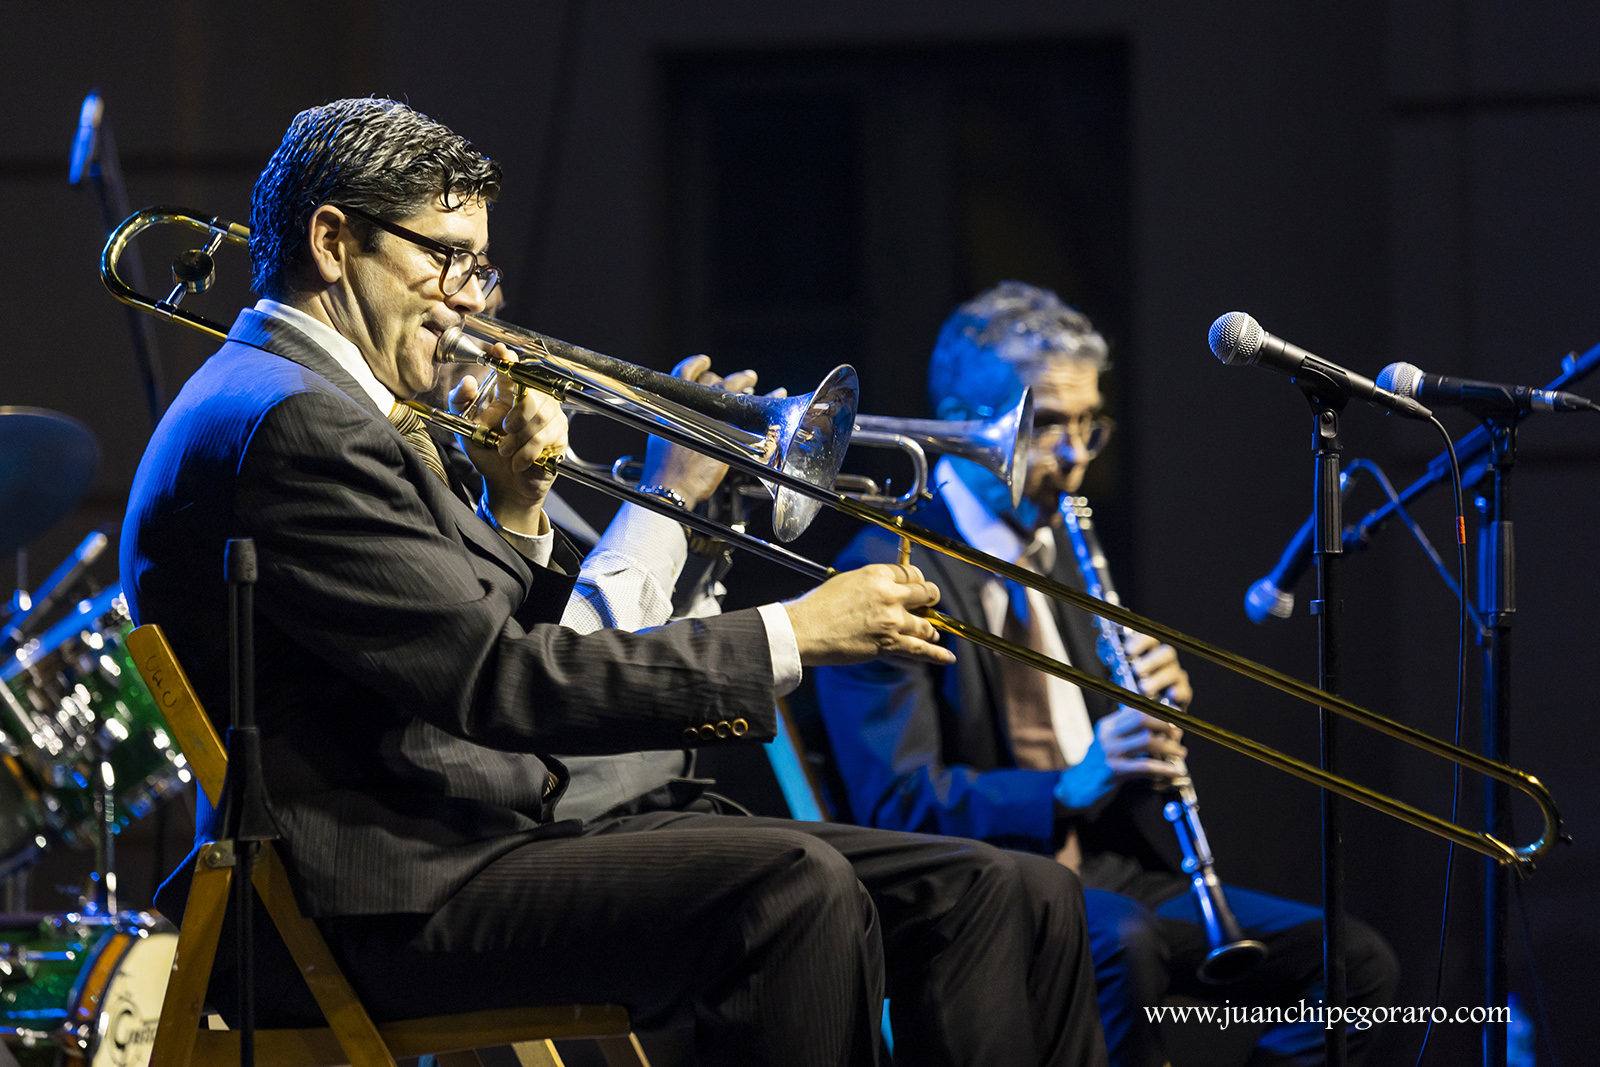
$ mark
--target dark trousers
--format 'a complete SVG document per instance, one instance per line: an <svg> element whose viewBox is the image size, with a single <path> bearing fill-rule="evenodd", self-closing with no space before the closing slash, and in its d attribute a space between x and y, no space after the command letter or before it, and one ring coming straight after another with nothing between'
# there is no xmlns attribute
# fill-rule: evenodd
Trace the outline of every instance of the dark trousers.
<svg viewBox="0 0 1600 1067"><path fill-rule="evenodd" d="M1266 943L1269 955L1251 975L1227 985L1208 985L1195 975L1209 948L1193 894L1184 891L1152 907L1126 896L1097 889L1085 889L1089 928L1105 1036L1114 1067L1156 1067L1168 1061L1157 1030L1144 1008L1159 1005L1169 993L1235 1009L1322 1006L1322 911L1304 904L1237 887L1225 887L1226 898L1246 935ZM1347 994L1350 1007L1390 1005L1398 978L1398 964L1388 944L1368 925L1347 917ZM1309 1020L1267 1026L1249 1062L1253 1065L1323 1063L1324 1026ZM1376 1027L1347 1028L1351 1063L1360 1063L1376 1035ZM1174 879L1180 889L1188 883Z"/></svg>
<svg viewBox="0 0 1600 1067"><path fill-rule="evenodd" d="M699 1064L855 1065L876 1063L883 996L891 997L897 1061L919 1065L1104 1065L1081 890L1075 875L1049 860L960 839L895 833L851 826L685 812L658 812L596 821L579 837L538 841L517 848L483 869L433 916L364 916L318 920L357 991L378 1019L549 1003L604 1002L625 1004L639 1030L692 1022Z"/></svg>

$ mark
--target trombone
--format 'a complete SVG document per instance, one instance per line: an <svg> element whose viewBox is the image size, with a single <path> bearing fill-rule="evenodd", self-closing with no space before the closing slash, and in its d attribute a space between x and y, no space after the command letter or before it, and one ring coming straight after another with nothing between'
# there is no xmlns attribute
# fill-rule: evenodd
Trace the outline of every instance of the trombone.
<svg viewBox="0 0 1600 1067"><path fill-rule="evenodd" d="M692 447L723 449L769 474L788 476L777 484L762 478L774 495L773 526L781 540L791 541L806 529L822 505L787 488L790 482L831 486L843 461L854 424L858 390L856 372L846 364L833 369L811 393L782 399L721 392L479 315L467 315L468 334L461 326L450 327L440 341L441 350L484 353L495 342L538 353L538 360L512 375L507 367L496 368L520 384L559 394L563 403L612 418ZM178 307L185 295L206 291L215 278L214 256L223 243L247 248L251 232L246 225L177 208L156 206L137 212L112 231L102 254L101 277L113 296L127 304L225 340L226 327ZM180 253L173 263L174 287L163 300L139 293L121 279L117 265L131 240L154 225L182 225L209 234L206 246ZM411 403L426 418L432 409Z"/></svg>
<svg viewBox="0 0 1600 1067"><path fill-rule="evenodd" d="M854 372L833 374L799 407L772 408L772 400L718 392L482 316L472 315L440 337L436 358L442 362L477 363L524 384L701 452L767 484L776 494L774 525L778 529L777 506L788 500L780 539L791 539L823 505L918 544L1152 637L1517 789L1534 801L1544 822L1541 835L1520 847L1457 824L1250 739L932 609L922 613L936 628L1162 719L1320 787L1487 856L1526 875L1558 841L1566 840L1554 798L1536 777L1354 704L1298 679L922 527L832 489L854 416ZM176 306L186 293L203 291L213 273L211 256L223 242L247 244L247 227L168 207L137 212L111 234L102 257L102 277L113 296L132 305L223 338L225 329ZM626 501L666 514L682 524L822 581L834 570L783 547L682 510L670 503L554 457L542 461L552 470ZM135 234L160 223L178 223L212 234L207 247L181 254L174 265L175 287L165 301L134 292L117 274L117 261ZM498 433L460 416L406 400L418 414L482 445L494 444ZM497 342L519 350L524 358L502 358L491 349ZM723 419L767 430L728 427Z"/></svg>

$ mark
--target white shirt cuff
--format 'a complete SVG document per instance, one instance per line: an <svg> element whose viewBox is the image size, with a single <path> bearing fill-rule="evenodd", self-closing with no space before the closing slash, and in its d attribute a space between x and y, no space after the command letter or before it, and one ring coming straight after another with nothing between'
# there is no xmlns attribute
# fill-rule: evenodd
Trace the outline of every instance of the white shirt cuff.
<svg viewBox="0 0 1600 1067"><path fill-rule="evenodd" d="M786 696L800 684L802 669L797 640L786 609L779 603L769 603L758 608L767 632L774 679L774 699Z"/></svg>
<svg viewBox="0 0 1600 1067"><path fill-rule="evenodd" d="M617 560L642 570L657 582L669 600L687 559L688 548L683 526L665 515L631 504L623 504L585 561L585 570L602 572Z"/></svg>
<svg viewBox="0 0 1600 1067"><path fill-rule="evenodd" d="M553 551L554 528L541 512L541 522L547 528L543 534L528 534L506 528L499 523L489 509L486 497L482 497L476 509L478 516L495 529L510 546L531 563L540 567L547 567Z"/></svg>

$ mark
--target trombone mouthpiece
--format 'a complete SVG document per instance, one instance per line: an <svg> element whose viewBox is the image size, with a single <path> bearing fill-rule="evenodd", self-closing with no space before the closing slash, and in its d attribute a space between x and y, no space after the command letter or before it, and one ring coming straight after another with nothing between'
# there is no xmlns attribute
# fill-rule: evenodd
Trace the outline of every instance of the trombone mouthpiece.
<svg viewBox="0 0 1600 1067"><path fill-rule="evenodd" d="M481 363L488 347L480 341L467 335L459 324L448 328L439 337L434 356L434 362L442 364L466 364L471 365Z"/></svg>

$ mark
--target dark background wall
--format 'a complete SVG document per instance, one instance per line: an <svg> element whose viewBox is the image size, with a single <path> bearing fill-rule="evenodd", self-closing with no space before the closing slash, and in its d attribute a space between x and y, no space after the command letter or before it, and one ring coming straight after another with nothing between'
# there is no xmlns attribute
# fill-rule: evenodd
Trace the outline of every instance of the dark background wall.
<svg viewBox="0 0 1600 1067"><path fill-rule="evenodd" d="M398 95L463 132L507 167L491 253L509 272L510 319L657 368L699 349L794 389L838 348L862 365L867 410L920 415L920 362L949 303L997 277L1024 275L1059 286L1105 324L1117 347L1113 386L1124 425L1098 497L1112 517L1118 578L1134 608L1303 677L1315 677L1314 628L1304 614L1275 631L1251 627L1238 605L1310 505L1307 413L1292 387L1273 374L1222 367L1205 348L1204 331L1218 313L1244 308L1274 331L1369 374L1399 358L1435 371L1543 385L1563 354L1599 340L1600 220L1590 188L1600 145L1600 19L1589 5L1397 1L1310 5L1257 2L792 2L577 0L484 8L480 27L431 3L292 3L244 6L169 0L138 5L67 3L9 11L0 74L7 104L0 147L2 402L62 410L92 427L104 451L101 473L81 509L30 547L34 582L92 527L115 529L148 430L122 317L93 275L103 232L88 194L66 186L66 153L84 93L104 89L134 204L177 202L243 220L252 179L297 109L344 94ZM1523 889L1530 941L1513 911L1513 987L1531 1002L1536 958L1560 1056L1579 1063L1600 929L1589 909L1600 868L1587 716L1593 697L1600 427L1589 417L1528 423L1516 475L1519 561L1514 754L1556 792L1577 844L1554 854ZM1450 597L1398 527L1348 566L1346 692L1435 735L1452 731L1455 637ZM1314 900L1319 889L1314 790L1199 741L1192 757L1224 876L1260 888ZM1373 814L1354 812L1348 836L1352 906L1394 942L1405 966L1401 1003L1431 1001L1446 849L1439 841ZM833 189L839 211L756 188L747 225L777 214L825 265L764 253L775 274L722 302L694 270L749 230L716 231L710 219L733 204L706 160L782 161L813 142L833 153L793 176L795 190ZM1263 695L1192 659L1200 714L1311 758L1315 728L1310 711ZM1048 185L1019 191L980 167L1015 154L1002 137L988 155L962 140L961 107L991 106L985 130L1053 129L1055 138L1091 135L1083 92L1101 92L1103 140L1022 168ZM1351 742L1350 766L1368 782L1441 812L1449 807L1450 773L1437 762L1365 737ZM1353 407L1344 419L1349 455L1371 457L1402 485L1440 448L1428 431ZM1475 860L1458 854L1444 1005L1476 1005ZM1059 253L1044 252L1003 212L962 214L985 179L1034 212ZM124 888L137 898L150 883L156 832L150 819L126 835ZM158 330L170 390L206 356L203 338ZM31 904L55 908L81 860L54 857L32 881ZM1443 1027L1434 1062L1465 1062L1475 1047L1471 1027ZM1448 544L1448 503L1437 493L1415 511L1437 543ZM1385 1062L1413 1054L1421 1028L1394 1028ZM225 319L244 298L239 266L212 312ZM1469 670L1466 737L1475 741L1475 668ZM167 824L168 861L183 835L181 810ZM1054 125L1038 102L1055 99L1074 120ZM767 298L786 293L816 297L798 309ZM1519 809L1520 841L1537 825Z"/></svg>

